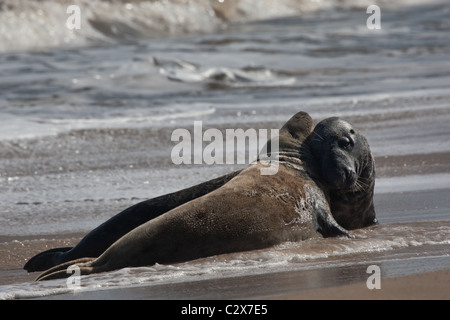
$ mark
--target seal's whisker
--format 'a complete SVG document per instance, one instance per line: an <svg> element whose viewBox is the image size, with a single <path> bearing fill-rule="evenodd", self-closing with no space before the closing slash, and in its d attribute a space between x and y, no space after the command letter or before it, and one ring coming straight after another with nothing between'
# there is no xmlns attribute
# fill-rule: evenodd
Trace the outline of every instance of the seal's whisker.
<svg viewBox="0 0 450 320"><path fill-rule="evenodd" d="M355 191L363 191L364 189L364 187L360 182L356 181L355 186Z"/></svg>
<svg viewBox="0 0 450 320"><path fill-rule="evenodd" d="M364 181L363 182L363 178L358 178L355 182L354 187L354 191L363 191L369 188L370 186L371 185Z"/></svg>

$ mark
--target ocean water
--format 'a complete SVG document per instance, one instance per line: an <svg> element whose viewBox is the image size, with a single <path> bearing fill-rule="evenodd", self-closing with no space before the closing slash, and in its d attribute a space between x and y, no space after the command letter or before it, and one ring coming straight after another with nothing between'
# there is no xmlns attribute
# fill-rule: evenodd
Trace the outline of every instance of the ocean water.
<svg viewBox="0 0 450 320"><path fill-rule="evenodd" d="M214 257L177 265L127 269L107 274L88 276L81 284L84 291L143 285L157 285L270 273L275 271L298 271L361 264L367 254L375 261L417 261L416 272L450 267L450 207L447 196L450 184L448 157L450 150L450 8L445 1L376 1L381 10L381 30L369 30L367 8L374 1L266 1L256 0L234 1L50 1L0 0L0 236L41 236L89 231L113 215L136 202L180 189L231 171L243 165L174 165L170 156L172 147L171 134L177 127L193 130L194 121L202 121L204 128L278 128L297 111L305 110L317 121L330 116L340 116L354 123L366 135L376 159L425 156L426 160L410 173L378 170L375 199L381 227L360 231L366 238L356 241L341 238L284 245L267 250ZM64 280L45 283L24 283L0 286L0 298L39 297L68 292ZM71 30L65 25L70 16L65 10L72 4L80 7L81 28ZM412 273L411 269L400 271L386 267L387 276Z"/></svg>

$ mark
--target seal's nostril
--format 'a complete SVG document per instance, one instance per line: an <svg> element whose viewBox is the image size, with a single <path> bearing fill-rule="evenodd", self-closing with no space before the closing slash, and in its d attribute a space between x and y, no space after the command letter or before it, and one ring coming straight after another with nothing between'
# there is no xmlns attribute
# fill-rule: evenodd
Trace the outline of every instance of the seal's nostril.
<svg viewBox="0 0 450 320"><path fill-rule="evenodd" d="M349 183L353 183L356 179L356 171L349 167L345 167L344 169L345 175L348 184Z"/></svg>

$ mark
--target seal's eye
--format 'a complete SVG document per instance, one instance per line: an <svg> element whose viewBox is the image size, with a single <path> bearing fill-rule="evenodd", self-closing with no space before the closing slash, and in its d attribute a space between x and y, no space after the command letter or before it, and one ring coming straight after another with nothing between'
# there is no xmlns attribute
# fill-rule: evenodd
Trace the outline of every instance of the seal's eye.
<svg viewBox="0 0 450 320"><path fill-rule="evenodd" d="M345 137L341 137L338 141L338 143L339 147L343 149L347 149L350 148L351 144L351 142L349 138Z"/></svg>
<svg viewBox="0 0 450 320"><path fill-rule="evenodd" d="M350 129L350 134L355 134L355 133L354 129Z"/></svg>

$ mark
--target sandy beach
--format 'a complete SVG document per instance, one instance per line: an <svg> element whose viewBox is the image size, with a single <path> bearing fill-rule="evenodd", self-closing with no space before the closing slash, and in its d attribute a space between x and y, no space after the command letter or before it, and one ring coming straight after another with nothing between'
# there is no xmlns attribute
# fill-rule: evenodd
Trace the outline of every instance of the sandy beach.
<svg viewBox="0 0 450 320"><path fill-rule="evenodd" d="M365 282L316 290L312 290L302 293L276 297L276 299L291 299L304 300L308 299L333 300L446 300L450 299L450 294L449 290L450 284L450 269L401 277L388 279L384 279L380 289L368 289Z"/></svg>
<svg viewBox="0 0 450 320"><path fill-rule="evenodd" d="M18 0L0 9L0 248L0 299L192 300L409 299L449 300L450 289L450 183L450 72L448 18L450 9L444 1L405 1L381 5L381 30L372 30L366 24L368 2L348 0L313 3L303 0L270 0L214 1L142 1L129 3L79 0L83 22L78 32L61 27L61 17L67 18L65 2ZM178 264L130 268L82 277L80 290L73 290L62 280L35 283L38 272L28 273L22 269L26 261L43 250L76 245L90 230L135 203L190 186L235 170L243 165L175 165L171 159L171 133L178 128L192 129L194 121L202 121L204 128L278 129L287 119L300 110L308 112L315 122L334 115L350 121L367 137L376 163L375 208L380 225L354 231L358 239L332 238L306 240L299 243L286 243L267 249L221 255ZM367 287L371 265L380 268L380 290Z"/></svg>
<svg viewBox="0 0 450 320"><path fill-rule="evenodd" d="M449 299L450 261L447 244L400 248L392 251L357 254L344 259L348 262L340 266L333 258L325 268L313 268L312 270L271 272L258 275L238 276L230 276L218 279L209 279L147 286L145 283L133 287L67 292L46 297L45 299L90 299L126 299L173 299L178 300L209 299L274 299L279 300L302 299L362 299L409 299ZM82 237L82 233L30 236L5 236L0 239L0 254L2 258L0 285L8 285L25 282L33 282L40 272L28 273L21 268L28 258L45 249L75 245ZM376 160L380 178L389 178L420 174L449 173L448 153L416 157L384 157ZM395 220L395 215L388 217L400 207L405 211L417 209L428 211L427 204L413 192L377 195L375 199L381 222L381 228L390 233L393 226L414 225L414 223L382 223L386 218ZM440 192L434 191L423 196L444 214L436 212L434 218L437 222L429 222L431 228L450 226L449 221L440 220L446 218L450 209L447 201L443 199ZM369 276L366 270L370 264L382 265L381 289L368 289L366 282ZM421 203L425 208L416 208L417 202ZM416 202L410 200L416 197Z"/></svg>

